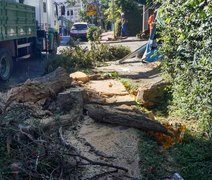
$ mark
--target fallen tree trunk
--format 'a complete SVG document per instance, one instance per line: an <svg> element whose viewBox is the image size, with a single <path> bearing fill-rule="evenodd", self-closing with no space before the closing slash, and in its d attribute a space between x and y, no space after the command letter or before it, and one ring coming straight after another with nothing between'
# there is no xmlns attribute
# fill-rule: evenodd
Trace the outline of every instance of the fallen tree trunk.
<svg viewBox="0 0 212 180"><path fill-rule="evenodd" d="M6 95L6 104L5 109L13 102L24 103L28 102L32 103L36 103L41 100L45 100L50 97L54 96L61 91L66 88L71 87L72 81L68 74L64 69L59 67L54 71L42 77L31 80L26 81L26 82L18 86L11 89Z"/></svg>
<svg viewBox="0 0 212 180"><path fill-rule="evenodd" d="M76 123L83 119L83 118L82 114L78 114L74 112L76 111L74 110L70 112L70 114L58 116L57 118L53 117L46 118L41 120L40 122L40 126L46 131L50 132L55 131L56 127L57 129L59 125L60 126L64 127L69 126L69 127L74 125L74 123Z"/></svg>
<svg viewBox="0 0 212 180"><path fill-rule="evenodd" d="M120 109L112 108L111 107L98 105L89 104L85 106L85 108L88 112L88 116L89 116L96 121L107 123L116 124L135 128L147 131L152 131L161 132L166 134L169 132L168 131L163 125L158 122L154 120L149 119L148 117L141 113L136 113L132 111L127 110L125 111Z"/></svg>

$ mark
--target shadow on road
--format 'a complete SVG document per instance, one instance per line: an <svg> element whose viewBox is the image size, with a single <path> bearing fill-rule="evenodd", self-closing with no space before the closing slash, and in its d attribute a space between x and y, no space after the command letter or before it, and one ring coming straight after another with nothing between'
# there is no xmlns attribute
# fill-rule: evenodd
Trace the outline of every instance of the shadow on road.
<svg viewBox="0 0 212 180"><path fill-rule="evenodd" d="M27 79L31 79L42 75L44 72L45 64L46 60L46 56L41 57L43 58L38 58L23 60L17 61L19 62L14 62L13 72L10 79L9 80L4 82L2 80L0 83L0 91L6 91L7 89L12 87L27 80Z"/></svg>
<svg viewBox="0 0 212 180"><path fill-rule="evenodd" d="M154 68L156 69L152 69L148 71L144 72L140 72L136 74L125 74L119 76L122 78L127 78L135 80L138 79L152 79L158 77L160 75L160 71L159 68Z"/></svg>

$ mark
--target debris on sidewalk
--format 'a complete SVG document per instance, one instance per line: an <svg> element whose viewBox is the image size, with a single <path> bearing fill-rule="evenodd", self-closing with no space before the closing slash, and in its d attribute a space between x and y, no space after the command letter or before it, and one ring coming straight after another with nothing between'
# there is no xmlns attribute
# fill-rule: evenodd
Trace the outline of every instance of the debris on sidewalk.
<svg viewBox="0 0 212 180"><path fill-rule="evenodd" d="M170 126L164 125L152 118L148 115L140 111L137 111L131 106L136 105L135 97L129 94L125 87L119 80L105 79L97 75L93 76L89 76L81 72L77 72L70 75L62 68L59 68L54 71L39 78L33 80L29 80L24 83L14 87L6 93L2 93L0 99L0 115L1 119L0 124L0 135L3 139L8 154L15 154L15 160L9 163L12 169L8 170L10 173L18 178L24 177L45 178L51 173L51 178L56 178L79 177L83 179L95 177L105 177L113 179L141 178L139 168L139 162L138 145L139 139L138 130L143 130L148 132L160 142L164 148L169 148L173 143L182 141L183 128L174 129ZM176 135L174 140L170 137L170 132ZM111 143L105 140L109 135ZM50 163L50 168L45 163L46 161ZM112 135L116 136L113 141ZM100 145L107 142L107 145Z"/></svg>

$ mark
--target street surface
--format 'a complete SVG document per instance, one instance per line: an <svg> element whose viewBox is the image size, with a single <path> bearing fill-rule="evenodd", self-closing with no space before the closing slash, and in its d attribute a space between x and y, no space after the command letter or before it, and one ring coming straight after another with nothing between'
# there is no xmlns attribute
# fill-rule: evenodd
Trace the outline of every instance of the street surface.
<svg viewBox="0 0 212 180"><path fill-rule="evenodd" d="M44 55L40 58L24 60L19 61L14 63L14 68L12 76L9 81L5 82L0 82L0 91L2 91L9 88L10 87L23 82L27 80L28 79L34 78L40 76L44 73L45 64L47 60L47 58L45 54L42 54ZM135 50L141 46L146 42L144 41L136 41L134 42L114 42L108 43L107 41L107 44L114 45L114 46L119 45L127 46L128 47L133 51ZM63 36L61 40L61 44L59 48L58 49L58 54L61 49L68 47L67 43L69 42L70 38L69 36ZM90 47L90 43L85 41L81 42L78 44L82 47Z"/></svg>
<svg viewBox="0 0 212 180"><path fill-rule="evenodd" d="M112 42L104 42L104 43L112 45L121 45L129 47L132 52L134 51L146 43L146 41L133 41L133 40L128 42L122 41L124 42L119 41L115 42L116 41ZM70 38L69 36L64 36L63 38L62 36L61 45L58 49L58 52L64 48L68 47L67 43L69 42ZM90 43L85 41L81 42L78 44L82 47L88 47L88 48L90 47Z"/></svg>
<svg viewBox="0 0 212 180"><path fill-rule="evenodd" d="M147 42L145 41L137 41L135 42L119 42L115 43L117 42L107 43L108 44L109 44L113 46L116 46L121 45L129 47L132 52L139 48L140 47ZM89 42L82 42L81 41L80 46L85 47L90 47Z"/></svg>

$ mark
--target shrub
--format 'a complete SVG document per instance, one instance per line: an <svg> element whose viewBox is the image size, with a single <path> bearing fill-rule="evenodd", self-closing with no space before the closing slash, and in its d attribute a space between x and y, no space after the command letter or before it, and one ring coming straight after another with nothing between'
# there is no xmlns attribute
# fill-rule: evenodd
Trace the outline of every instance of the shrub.
<svg viewBox="0 0 212 180"><path fill-rule="evenodd" d="M91 27L88 29L87 38L89 41L96 41L100 40L101 30L99 27L94 26L92 27Z"/></svg>
<svg viewBox="0 0 212 180"><path fill-rule="evenodd" d="M119 46L109 46L109 50L111 53L113 57L111 57L111 60L115 60L120 59L124 57L130 53L131 52L129 48L125 46L121 45L117 45Z"/></svg>
<svg viewBox="0 0 212 180"><path fill-rule="evenodd" d="M161 34L161 38L163 42L163 45L160 50L164 57L164 60L162 65L162 69L166 78L172 82L172 89L173 97L172 110L182 117L189 119L195 119L202 124L211 137L212 130L211 132L212 102L212 75L211 77L212 61L211 59L212 55L212 38L211 34L212 14L212 2L201 0L185 0L179 1L175 0L173 1L162 1L161 12L165 25L162 30Z"/></svg>
<svg viewBox="0 0 212 180"><path fill-rule="evenodd" d="M51 58L50 59L46 64L46 72L49 72L54 70L58 67L60 66L64 68L69 72L70 72L81 69L89 69L98 66L107 61L112 61L120 59L127 55L130 51L129 48L122 46L111 46L104 44L91 42L91 47L90 49L86 48L82 48L78 46L66 48L61 51L61 55L58 55Z"/></svg>

